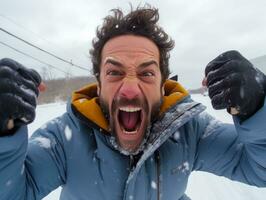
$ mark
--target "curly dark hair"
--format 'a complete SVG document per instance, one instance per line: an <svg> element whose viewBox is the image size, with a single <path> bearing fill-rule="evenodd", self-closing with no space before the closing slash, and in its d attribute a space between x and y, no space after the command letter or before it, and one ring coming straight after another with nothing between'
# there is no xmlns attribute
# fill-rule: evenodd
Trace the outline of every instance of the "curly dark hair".
<svg viewBox="0 0 266 200"><path fill-rule="evenodd" d="M162 28L158 24L159 16L158 9L152 7L146 4L146 5L142 7L138 6L134 11L131 6L131 11L126 16L121 9L111 9L112 14L105 17L104 20L103 25L98 27L96 31L96 36L92 42L92 48L90 51L91 58L93 66L93 72L98 81L99 81L101 57L101 52L106 42L112 38L117 36L129 34L134 35L142 36L146 37L154 42L157 46L159 50L160 54L160 70L162 75L162 79L163 83L170 75L169 66L170 51L174 48L174 42Z"/></svg>

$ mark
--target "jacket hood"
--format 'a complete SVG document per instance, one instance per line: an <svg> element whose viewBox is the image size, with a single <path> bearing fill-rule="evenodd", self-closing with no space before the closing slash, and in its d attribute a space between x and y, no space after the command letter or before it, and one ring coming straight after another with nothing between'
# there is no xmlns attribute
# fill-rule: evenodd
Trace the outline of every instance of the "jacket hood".
<svg viewBox="0 0 266 200"><path fill-rule="evenodd" d="M106 131L104 132L109 132L109 126L108 121L104 115L101 108L99 104L99 98L97 94L97 83L92 83L72 93L71 105L78 114L89 123L95 125L93 126ZM162 116L166 111L189 95L188 91L183 88L178 82L171 80L167 80L164 87L165 93L162 104L160 108L160 116Z"/></svg>

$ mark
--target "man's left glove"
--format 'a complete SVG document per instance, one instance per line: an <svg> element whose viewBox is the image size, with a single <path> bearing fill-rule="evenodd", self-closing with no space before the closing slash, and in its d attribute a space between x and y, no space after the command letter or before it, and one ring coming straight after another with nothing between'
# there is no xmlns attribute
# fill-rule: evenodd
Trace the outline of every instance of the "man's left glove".
<svg viewBox="0 0 266 200"><path fill-rule="evenodd" d="M255 68L254 68L252 64L237 51L229 51L222 54L210 62L207 66L205 70L205 84L208 88L210 98L214 109L225 109L231 114L239 117L241 121L245 120L252 115L257 111L263 106L266 90L266 76L262 72Z"/></svg>

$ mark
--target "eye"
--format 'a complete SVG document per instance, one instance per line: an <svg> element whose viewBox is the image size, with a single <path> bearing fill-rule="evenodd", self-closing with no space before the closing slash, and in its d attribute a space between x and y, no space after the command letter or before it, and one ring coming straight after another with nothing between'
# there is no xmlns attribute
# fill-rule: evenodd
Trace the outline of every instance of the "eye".
<svg viewBox="0 0 266 200"><path fill-rule="evenodd" d="M117 70L111 70L107 72L107 75L114 76L122 76L123 74L123 73Z"/></svg>
<svg viewBox="0 0 266 200"><path fill-rule="evenodd" d="M154 73L149 71L145 71L147 72L143 72L142 71L141 76L148 77L154 76Z"/></svg>

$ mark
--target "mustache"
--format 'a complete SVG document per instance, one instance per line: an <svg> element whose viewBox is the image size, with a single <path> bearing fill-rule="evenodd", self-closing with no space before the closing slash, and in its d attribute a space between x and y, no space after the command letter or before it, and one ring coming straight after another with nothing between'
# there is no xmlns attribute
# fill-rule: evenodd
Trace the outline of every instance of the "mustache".
<svg viewBox="0 0 266 200"><path fill-rule="evenodd" d="M114 99L112 107L123 106L130 106L128 105L138 107L143 107L145 106L145 102L142 102L144 101L138 98L128 99L124 97L119 97Z"/></svg>
<svg viewBox="0 0 266 200"><path fill-rule="evenodd" d="M114 113L116 109L116 108L121 107L125 107L130 105L131 106L138 107L142 108L147 114L149 112L149 108L147 99L145 97L142 99L141 99L138 97L130 99L126 98L122 96L118 96L120 97L115 97L112 103L111 108L111 112Z"/></svg>

